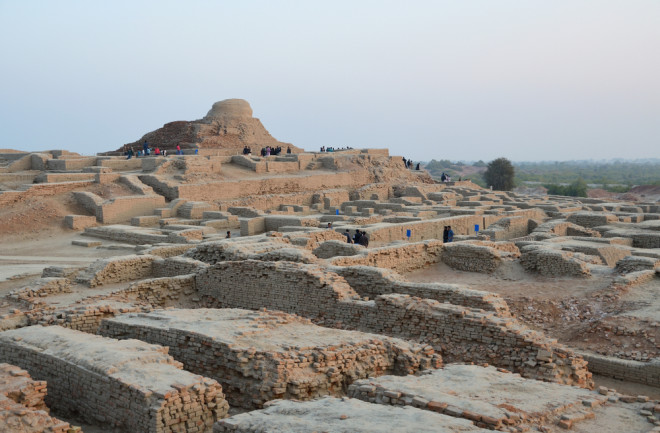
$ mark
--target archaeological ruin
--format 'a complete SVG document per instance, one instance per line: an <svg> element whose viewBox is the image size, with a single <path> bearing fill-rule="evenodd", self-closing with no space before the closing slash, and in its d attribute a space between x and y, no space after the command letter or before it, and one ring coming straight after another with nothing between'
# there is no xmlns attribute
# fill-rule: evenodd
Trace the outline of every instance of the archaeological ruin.
<svg viewBox="0 0 660 433"><path fill-rule="evenodd" d="M339 149L332 152L308 151L272 138L245 100L217 101L201 120L172 122L114 151L85 156L63 150L32 152L0 150L0 432L381 432L385 431L456 432L660 431L660 203L525 194L487 190L467 180L439 183L423 170L411 170L386 149ZM169 153L127 158L125 148L141 148L144 141ZM453 228L453 242L442 242L445 225ZM265 146L284 149L280 154L260 155ZM356 231L364 232L369 245L355 241Z"/></svg>

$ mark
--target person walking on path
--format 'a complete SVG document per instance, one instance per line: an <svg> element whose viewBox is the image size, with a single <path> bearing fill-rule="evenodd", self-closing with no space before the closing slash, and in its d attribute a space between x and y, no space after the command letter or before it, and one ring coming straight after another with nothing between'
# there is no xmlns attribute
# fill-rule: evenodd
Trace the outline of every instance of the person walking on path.
<svg viewBox="0 0 660 433"><path fill-rule="evenodd" d="M447 238L448 238L447 242L453 242L454 233L450 226L448 226L448 231Z"/></svg>

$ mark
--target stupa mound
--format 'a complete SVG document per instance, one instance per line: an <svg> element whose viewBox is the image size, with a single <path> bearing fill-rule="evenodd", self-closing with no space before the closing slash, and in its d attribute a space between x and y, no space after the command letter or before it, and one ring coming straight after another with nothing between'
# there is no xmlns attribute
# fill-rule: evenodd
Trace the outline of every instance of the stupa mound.
<svg viewBox="0 0 660 433"><path fill-rule="evenodd" d="M133 147L135 151L141 149L145 139L153 147L167 149L171 154L178 144L183 149L197 148L202 149L216 149L222 154L233 154L240 153L244 146L249 146L254 154L258 154L261 148L268 146L285 148L290 147L295 154L303 150L288 143L280 142L269 133L258 118L253 117L253 111L248 101L241 99L228 99L214 103L204 118L192 121L176 121L167 123L161 128L143 135L140 139L125 145L126 148Z"/></svg>

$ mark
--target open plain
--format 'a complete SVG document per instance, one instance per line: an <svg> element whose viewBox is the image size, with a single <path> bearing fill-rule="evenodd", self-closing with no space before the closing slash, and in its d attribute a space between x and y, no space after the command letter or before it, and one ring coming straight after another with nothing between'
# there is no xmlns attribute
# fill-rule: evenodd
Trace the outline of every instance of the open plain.
<svg viewBox="0 0 660 433"><path fill-rule="evenodd" d="M129 158L116 151L89 157L61 150L42 152L0 150L0 430L22 432L151 432L374 431L641 432L660 430L660 203L556 196L533 196L483 189L468 180L438 183L425 172L405 168L401 156L391 156L386 149L348 149L313 153L273 139L244 100L218 102L201 121L166 126L145 136L171 154ZM257 156L260 145L284 147L280 155ZM346 241L358 230L366 232L368 246ZM453 242L443 242L443 227L452 226ZM180 156L173 149L183 135L186 141ZM250 145L254 154L240 152Z"/></svg>

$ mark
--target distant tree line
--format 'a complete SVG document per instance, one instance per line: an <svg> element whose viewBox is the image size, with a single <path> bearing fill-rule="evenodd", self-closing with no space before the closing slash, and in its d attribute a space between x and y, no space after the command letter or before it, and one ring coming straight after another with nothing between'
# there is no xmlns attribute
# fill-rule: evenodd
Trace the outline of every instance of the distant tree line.
<svg viewBox="0 0 660 433"><path fill-rule="evenodd" d="M549 184L543 185L547 190L548 194L555 195L559 195L577 197L587 197L587 192L588 188L587 183L582 179L580 178L568 185Z"/></svg>

